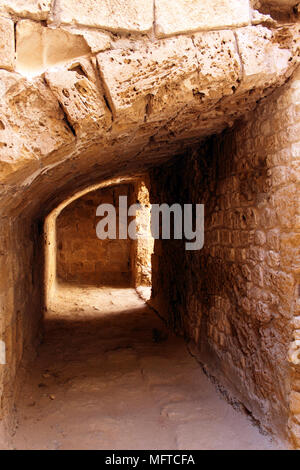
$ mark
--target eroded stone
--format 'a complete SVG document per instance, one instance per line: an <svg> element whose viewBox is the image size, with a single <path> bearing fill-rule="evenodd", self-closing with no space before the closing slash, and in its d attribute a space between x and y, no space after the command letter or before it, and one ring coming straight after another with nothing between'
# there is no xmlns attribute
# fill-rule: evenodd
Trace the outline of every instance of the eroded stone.
<svg viewBox="0 0 300 470"><path fill-rule="evenodd" d="M126 119L134 122L143 121L145 117L148 100L152 99L159 91L171 83L175 90L177 83L177 90L176 100L178 105L184 98L190 100L193 95L193 82L196 87L197 79L197 61L193 44L191 38L179 38L156 43L149 47L126 51L118 50L100 54L98 56L99 67L109 93L114 111L117 117L126 114ZM151 106L147 113L152 114L153 110Z"/></svg>
<svg viewBox="0 0 300 470"><path fill-rule="evenodd" d="M243 64L244 74L240 89L241 90L270 86L274 84L288 73L292 56L291 50L277 43L273 32L267 28L262 26L241 28L236 31L240 54Z"/></svg>
<svg viewBox="0 0 300 470"><path fill-rule="evenodd" d="M46 79L51 89L56 96L65 112L69 122L75 131L76 135L98 131L103 133L107 128L111 121L111 117L103 99L95 84L85 76L75 71L69 70L51 72L46 74Z"/></svg>
<svg viewBox="0 0 300 470"><path fill-rule="evenodd" d="M126 112L126 119L130 117L133 121L154 120L159 118L172 116L185 105L203 106L203 102L208 99L219 99L225 95L233 93L233 89L237 87L241 72L239 58L235 48L234 34L230 32L204 33L195 36L194 41L186 37L180 37L155 43L150 47L142 48L132 51L112 51L98 55L98 61L100 69L110 95L115 114L118 117Z"/></svg>
<svg viewBox="0 0 300 470"><path fill-rule="evenodd" d="M36 20L46 20L49 14L52 0L15 0L11 1L7 0L2 0L0 7L0 12L4 12L19 16Z"/></svg>
<svg viewBox="0 0 300 470"><path fill-rule="evenodd" d="M159 37L164 37L182 33L189 33L195 31L204 30L223 29L231 27L236 27L248 25L250 21L250 9L248 0L219 0L215 1L207 0L196 0L192 1L186 0L156 0L155 4L156 18L156 31Z"/></svg>
<svg viewBox="0 0 300 470"><path fill-rule="evenodd" d="M67 30L72 34L83 36L92 53L97 53L109 49L111 45L111 39L108 33L103 32L95 30L87 30L77 29L73 27L64 26L63 29Z"/></svg>
<svg viewBox="0 0 300 470"><path fill-rule="evenodd" d="M30 149L37 155L46 155L73 141L74 137L70 129L65 122L65 117L56 99L42 79L38 79L33 82L21 82L9 92L6 98L5 114L7 122L14 131L22 134L22 140L26 146Z"/></svg>
<svg viewBox="0 0 300 470"><path fill-rule="evenodd" d="M97 0L60 0L59 18L62 23L67 24L73 24L91 26L118 32L127 31L147 32L151 30L153 22L153 0L101 0L100 2Z"/></svg>
<svg viewBox="0 0 300 470"><path fill-rule="evenodd" d="M38 23L27 20L23 20L17 23L16 35L17 57L16 67L19 72L28 76L37 75L54 66L65 63L77 57L83 56L91 52L87 43L83 37L61 29L53 29L42 26Z"/></svg>
<svg viewBox="0 0 300 470"><path fill-rule="evenodd" d="M14 36L14 24L12 20L0 16L0 68L11 70L14 68L15 53Z"/></svg>

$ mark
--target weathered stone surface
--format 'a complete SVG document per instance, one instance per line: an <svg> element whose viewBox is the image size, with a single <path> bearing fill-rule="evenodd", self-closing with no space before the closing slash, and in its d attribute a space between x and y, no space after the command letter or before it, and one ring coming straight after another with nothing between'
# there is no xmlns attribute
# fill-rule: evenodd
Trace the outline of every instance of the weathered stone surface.
<svg viewBox="0 0 300 470"><path fill-rule="evenodd" d="M21 183L31 174L32 174L40 168L40 162L37 155L35 155L32 151L24 142L22 138L10 128L0 130L0 182L12 183Z"/></svg>
<svg viewBox="0 0 300 470"><path fill-rule="evenodd" d="M83 36L92 53L97 53L109 49L111 45L111 39L108 33L103 32L95 30L87 30L77 29L73 27L63 26L65 27L61 28L66 30L70 33L74 35L78 35Z"/></svg>
<svg viewBox="0 0 300 470"><path fill-rule="evenodd" d="M215 1L207 0L195 0L191 1L187 0L156 0L155 4L156 18L156 32L159 37L164 37L176 34L203 30L224 29L230 27L235 27L248 25L250 21L250 9L248 0L219 0Z"/></svg>
<svg viewBox="0 0 300 470"><path fill-rule="evenodd" d="M42 79L38 79L33 82L21 82L16 86L10 90L6 97L5 114L7 125L16 132L22 134L22 140L27 148L31 149L33 153L39 156L47 155L74 140L74 136L65 121L65 117L56 99Z"/></svg>
<svg viewBox="0 0 300 470"><path fill-rule="evenodd" d="M12 13L11 14L36 20L46 20L49 14L52 1L53 0L2 0L0 7L0 12Z"/></svg>
<svg viewBox="0 0 300 470"><path fill-rule="evenodd" d="M16 88L25 84L25 79L17 75L1 69L0 74L0 136L0 182L8 182L12 181L12 176L14 182L21 181L32 172L36 170L39 166L38 156L31 150L24 140L23 136L18 133L10 121L10 117L6 107L7 98Z"/></svg>
<svg viewBox="0 0 300 470"><path fill-rule="evenodd" d="M236 31L240 54L243 64L244 74L240 90L271 86L288 73L292 56L291 50L277 43L273 32L267 28L262 26L241 28Z"/></svg>
<svg viewBox="0 0 300 470"><path fill-rule="evenodd" d="M193 42L190 38L182 37L165 40L146 48L141 48L134 51L112 51L98 55L98 62L117 117L126 112L126 120L131 116L133 121L147 119L147 121L172 116L185 105L203 106L203 102L208 99L220 99L223 95L233 94L233 89L237 87L241 72L239 59L235 46L235 39L232 32L216 32L196 35Z"/></svg>
<svg viewBox="0 0 300 470"><path fill-rule="evenodd" d="M125 31L131 31L146 32L151 30L153 22L153 0L97 0L60 0L59 18L62 23L84 25L96 27L118 32Z"/></svg>
<svg viewBox="0 0 300 470"><path fill-rule="evenodd" d="M67 117L77 136L86 133L95 133L96 131L104 133L111 121L110 113L106 105L95 84L88 79L82 72L80 74L75 71L63 70L56 72L51 72L46 74L46 79L51 89L59 101Z"/></svg>
<svg viewBox="0 0 300 470"><path fill-rule="evenodd" d="M197 61L194 47L191 38L180 38L167 40L134 50L128 51L119 50L106 52L98 55L98 61L100 69L110 95L113 108L117 117L126 114L126 120L143 121L145 117L148 100L153 97L162 89L171 84L177 92L176 96L177 106L191 99L193 95L193 86L197 87ZM148 114L154 112L151 105Z"/></svg>
<svg viewBox="0 0 300 470"><path fill-rule="evenodd" d="M17 23L16 35L17 57L16 67L19 72L29 76L41 74L47 69L56 65L65 63L75 58L88 54L91 50L82 36L72 34L61 29L53 29L45 27L38 23L28 20L23 20Z"/></svg>
<svg viewBox="0 0 300 470"><path fill-rule="evenodd" d="M242 401L247 400L253 413L263 425L287 439L289 412L299 422L299 393L291 393L297 378L299 392L300 337L298 320L292 325L293 315L299 315L298 295L299 258L293 250L297 242L297 235L295 211L298 206L296 187L289 182L291 151L294 139L299 140L299 116L296 91L299 87L297 73L290 82L257 105L258 90L253 92L256 109L233 128L204 142L199 151L195 151L151 172L152 203L193 200L205 204L205 245L197 254L185 252L182 241L156 241L152 267L153 278L151 303L167 321L172 323L176 330L189 337L199 351L199 360L206 364L209 372L227 387L233 384L232 393ZM197 131L188 108L167 126L173 131L159 142L167 144L181 128L185 131L179 138L189 139L213 123L213 115L223 112L222 100L210 110L200 114ZM232 112L229 108L246 108L237 93L227 98L226 117ZM293 262L284 263L289 246ZM181 278L175 287L172 279ZM293 370L288 366L287 359L293 366ZM286 377L292 372L293 376L291 380ZM269 154L277 158L268 159ZM182 266L188 267L182 273ZM201 121L206 116L207 122Z"/></svg>
<svg viewBox="0 0 300 470"><path fill-rule="evenodd" d="M197 54L199 75L199 91L211 99L218 99L227 95L231 95L238 86L242 75L241 65L238 53L236 49L236 42L233 32L229 31L222 31L218 32L200 33L194 35L193 41L197 50Z"/></svg>
<svg viewBox="0 0 300 470"><path fill-rule="evenodd" d="M0 68L11 70L14 68L15 52L14 27L14 23L9 19L0 16Z"/></svg>

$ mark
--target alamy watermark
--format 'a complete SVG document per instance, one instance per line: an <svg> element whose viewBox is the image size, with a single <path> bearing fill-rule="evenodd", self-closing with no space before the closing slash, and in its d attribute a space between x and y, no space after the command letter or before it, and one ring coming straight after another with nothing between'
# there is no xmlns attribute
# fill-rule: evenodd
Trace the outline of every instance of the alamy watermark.
<svg viewBox="0 0 300 470"><path fill-rule="evenodd" d="M6 347L5 342L0 340L0 365L5 365L6 363Z"/></svg>
<svg viewBox="0 0 300 470"><path fill-rule="evenodd" d="M185 247L188 251L202 250L204 243L204 204L187 204L181 205L176 203L170 206L167 204L153 204L151 207L151 234L154 239L170 240L172 238L176 240L186 240ZM109 239L129 239L136 240L140 238L145 238L145 234L139 234L137 230L137 213L143 220L143 211L148 213L148 209L144 206L140 204L133 204L128 207L128 203L127 196L119 196L118 219L119 223L117 228L117 213L116 209L113 205L108 203L99 205L96 212L96 215L103 218L97 224L96 229L97 237L102 240ZM128 223L128 217L135 218Z"/></svg>

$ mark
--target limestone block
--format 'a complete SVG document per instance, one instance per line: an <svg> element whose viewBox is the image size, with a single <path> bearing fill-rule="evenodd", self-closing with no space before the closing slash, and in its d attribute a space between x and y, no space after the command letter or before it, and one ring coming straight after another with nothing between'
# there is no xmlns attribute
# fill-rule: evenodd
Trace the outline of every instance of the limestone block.
<svg viewBox="0 0 300 470"><path fill-rule="evenodd" d="M188 103L190 107L187 107L174 118L167 127L168 131L177 138L191 138L204 136L224 129L228 123L227 116L240 109L239 104L235 105L232 95L238 87L241 76L241 67L239 57L236 50L234 34L230 31L223 31L221 32L212 32L197 34L194 37L194 41L198 63L198 77L197 84L193 90L193 99ZM226 112L226 117L221 109L220 98L228 97L230 111ZM219 104L218 110L215 109L216 104Z"/></svg>
<svg viewBox="0 0 300 470"><path fill-rule="evenodd" d="M11 182L17 182L18 178L23 179L31 172L36 170L39 165L38 158L29 148L23 140L21 135L16 132L10 122L6 114L8 113L5 107L6 97L17 87L25 83L25 79L16 74L4 70L0 70L0 156L0 181Z"/></svg>
<svg viewBox="0 0 300 470"><path fill-rule="evenodd" d="M128 31L147 32L151 30L153 22L153 0L64 0L60 0L59 19L63 24L73 24L90 26L100 28L117 32Z"/></svg>
<svg viewBox="0 0 300 470"><path fill-rule="evenodd" d="M175 101L184 103L189 101L193 95L193 86L197 87L197 61L194 47L191 38L182 37L167 40L134 50L115 50L102 53L97 56L101 73L110 95L112 108L117 117L123 116L128 120L135 122L144 121L147 105L149 114L154 113L152 100L162 89L165 93L165 99L169 99L169 106L173 106Z"/></svg>
<svg viewBox="0 0 300 470"><path fill-rule="evenodd" d="M164 37L181 33L187 33L202 30L225 29L229 27L247 26L250 22L250 9L248 0L177 0L156 0L155 4L156 20L156 32L159 37Z"/></svg>
<svg viewBox="0 0 300 470"><path fill-rule="evenodd" d="M111 116L102 96L94 83L90 81L87 77L75 71L65 69L60 71L52 72L47 73L45 77L51 89L59 101L67 117L69 123L73 128L77 136L86 133L95 133L95 131L101 131L106 130L111 121Z"/></svg>
<svg viewBox="0 0 300 470"><path fill-rule="evenodd" d="M17 71L25 75L30 76L38 75L48 68L52 67L56 65L65 63L73 59L90 53L90 49L87 43L83 37L60 29L55 29L44 27L38 23L28 20L23 20L18 22L16 32L17 60L16 67Z"/></svg>
<svg viewBox="0 0 300 470"><path fill-rule="evenodd" d="M241 77L241 68L239 56L236 49L236 43L234 35L232 31L222 31L218 32L212 32L195 34L193 42L197 50L197 54L199 74L199 91L212 99L218 99L228 95L232 95L236 88Z"/></svg>
<svg viewBox="0 0 300 470"><path fill-rule="evenodd" d="M74 35L79 35L83 36L92 53L97 53L109 49L111 45L110 34L95 30L87 30L77 29L73 27L63 26L62 29L66 30Z"/></svg>
<svg viewBox="0 0 300 470"><path fill-rule="evenodd" d="M97 56L100 69L111 99L111 105L117 117L126 115L126 119L135 122L146 120L150 121L172 117L185 105L192 105L196 107L207 106L207 100L220 99L222 96L232 94L238 83L241 73L239 58L235 48L235 41L233 33L229 32L211 32L195 36L194 41L187 37L178 37L154 43L150 46L128 51L114 50Z"/></svg>
<svg viewBox="0 0 300 470"><path fill-rule="evenodd" d="M290 62L292 55L291 51L280 44L276 43L273 32L267 28L260 26L250 27L239 29L236 31L239 48L244 69L244 76L239 91L249 90L255 88L272 86L288 73L290 66Z"/></svg>
<svg viewBox="0 0 300 470"><path fill-rule="evenodd" d="M2 0L0 7L0 12L4 12L8 13L22 17L37 20L46 20L50 11L52 0Z"/></svg>
<svg viewBox="0 0 300 470"><path fill-rule="evenodd" d="M70 129L65 122L65 117L55 97L42 79L38 79L33 82L21 81L7 92L3 111L7 126L22 136L23 143L38 156L43 156L52 152L73 141L74 137Z"/></svg>
<svg viewBox="0 0 300 470"><path fill-rule="evenodd" d="M7 18L0 17L0 68L11 70L14 68L15 51L14 30L14 25L13 21Z"/></svg>

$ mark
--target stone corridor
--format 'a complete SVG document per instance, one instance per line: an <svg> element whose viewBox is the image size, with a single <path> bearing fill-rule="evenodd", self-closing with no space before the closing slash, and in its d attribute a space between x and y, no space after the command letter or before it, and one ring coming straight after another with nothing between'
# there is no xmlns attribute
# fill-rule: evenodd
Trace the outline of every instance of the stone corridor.
<svg viewBox="0 0 300 470"><path fill-rule="evenodd" d="M162 322L139 297L133 289L82 287L64 285L59 288L55 303L47 313L45 321L45 336L37 358L28 374L21 401L17 403L17 429L12 445L17 449L63 450L68 449L180 449L276 449L276 444L258 430L246 416L229 405L206 377L193 357L189 355L183 339L166 332Z"/></svg>
<svg viewBox="0 0 300 470"><path fill-rule="evenodd" d="M286 448L300 449L300 186L300 0L0 0L0 449L33 448L275 448L242 413L236 411L215 391L214 382ZM145 206L136 214L138 234L149 235L153 205L204 205L203 249L189 251L182 236L159 237L127 244L128 229L116 204L121 194L128 196L128 202ZM99 243L97 205L112 202L124 236ZM131 288L152 287L148 308ZM156 331L167 325L168 339ZM63 283L85 286L72 289Z"/></svg>

